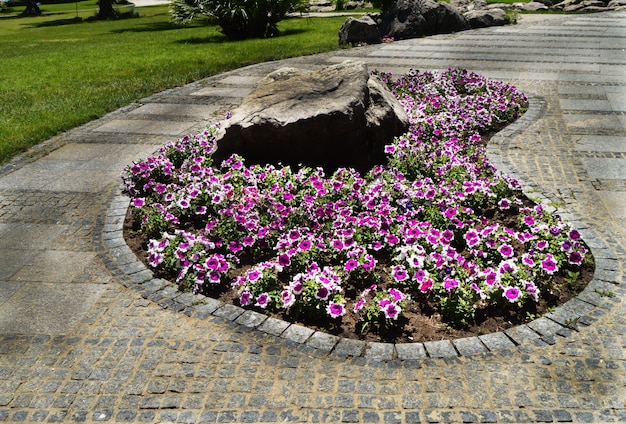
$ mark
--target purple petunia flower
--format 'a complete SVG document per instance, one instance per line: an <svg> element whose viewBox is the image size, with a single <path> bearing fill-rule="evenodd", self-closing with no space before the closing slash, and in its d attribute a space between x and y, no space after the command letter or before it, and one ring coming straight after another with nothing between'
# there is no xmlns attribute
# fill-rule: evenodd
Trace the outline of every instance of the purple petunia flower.
<svg viewBox="0 0 626 424"><path fill-rule="evenodd" d="M264 309L265 308L267 307L269 300L269 294L267 293L261 293L257 298L257 300L255 306L258 306Z"/></svg>
<svg viewBox="0 0 626 424"><path fill-rule="evenodd" d="M449 291L458 287L459 285L459 281L453 278L447 277L444 280L444 282L443 287L447 290Z"/></svg>
<svg viewBox="0 0 626 424"><path fill-rule="evenodd" d="M542 268L549 274L554 274L557 270L558 272L558 266L554 258L551 254L546 254L546 257L541 263Z"/></svg>
<svg viewBox="0 0 626 424"><path fill-rule="evenodd" d="M390 319L397 320L402 310L402 308L394 303L391 302L382 307L382 311L387 319Z"/></svg>
<svg viewBox="0 0 626 424"><path fill-rule="evenodd" d="M210 270L217 270L218 266L219 268L219 263L218 259L214 257L209 257L211 258L208 258L204 265L205 265L206 268Z"/></svg>
<svg viewBox="0 0 626 424"><path fill-rule="evenodd" d="M398 265L393 267L393 277L397 282L401 282L406 280L408 279L408 275L406 271L402 266Z"/></svg>
<svg viewBox="0 0 626 424"><path fill-rule="evenodd" d="M370 271L374 269L376 265L376 260L373 256L369 255L365 255L365 261L362 265L362 268L367 271Z"/></svg>
<svg viewBox="0 0 626 424"><path fill-rule="evenodd" d="M316 291L315 296L318 299L323 300L327 300L328 296L329 296L330 292L328 288L324 286L322 286Z"/></svg>
<svg viewBox="0 0 626 424"><path fill-rule="evenodd" d="M349 272L355 269L359 266L359 262L354 259L351 259L347 261L344 267L345 271Z"/></svg>
<svg viewBox="0 0 626 424"><path fill-rule="evenodd" d="M575 251L571 253L570 254L568 258L569 263L573 265L579 265L581 264L583 260L583 255L580 253Z"/></svg>
<svg viewBox="0 0 626 424"><path fill-rule="evenodd" d="M337 303L330 303L327 308L327 312L331 317L336 318L343 316L346 312L344 305Z"/></svg>
<svg viewBox="0 0 626 424"><path fill-rule="evenodd" d="M247 277L250 282L254 282L258 280L261 275L261 274L258 270L254 269L247 271Z"/></svg>
<svg viewBox="0 0 626 424"><path fill-rule="evenodd" d="M243 290L241 294L239 299L242 306L246 306L250 303L251 303L252 298L252 294L247 290Z"/></svg>
<svg viewBox="0 0 626 424"><path fill-rule="evenodd" d="M291 291L287 289L286 289L281 292L281 299L283 304L283 308L288 308L295 303L296 298L295 297Z"/></svg>
<svg viewBox="0 0 626 424"><path fill-rule="evenodd" d="M230 241L228 246L230 251L235 254L241 251L243 248L242 244L237 241Z"/></svg>
<svg viewBox="0 0 626 424"><path fill-rule="evenodd" d="M515 302L520 298L521 292L518 287L506 287L503 294L505 298L507 298L510 302L514 303Z"/></svg>
<svg viewBox="0 0 626 424"><path fill-rule="evenodd" d="M307 251L312 247L312 243L308 240L302 240L298 246L301 251Z"/></svg>
<svg viewBox="0 0 626 424"><path fill-rule="evenodd" d="M509 209L511 204L509 200L505 198L504 198L499 201L498 205L501 210L507 210Z"/></svg>
<svg viewBox="0 0 626 424"><path fill-rule="evenodd" d="M419 289L422 293L426 293L427 292L432 288L433 284L433 280L429 278L428 278L421 282Z"/></svg>
<svg viewBox="0 0 626 424"><path fill-rule="evenodd" d="M418 269L414 274L413 279L419 282L422 282L428 278L428 273L427 271L422 269Z"/></svg>
<svg viewBox="0 0 626 424"><path fill-rule="evenodd" d="M573 240L578 240L582 237L581 236L578 230L574 229L571 229L569 233L568 232L569 237Z"/></svg>
<svg viewBox="0 0 626 424"><path fill-rule="evenodd" d="M304 285L299 281L292 281L289 286L290 289L294 295L298 295L301 294L304 289Z"/></svg>
<svg viewBox="0 0 626 424"><path fill-rule="evenodd" d="M383 248L383 243L379 241L375 241L371 243L370 247L375 251L377 251Z"/></svg>
<svg viewBox="0 0 626 424"><path fill-rule="evenodd" d="M167 186L166 185L161 183L157 183L154 188L154 191L158 193L158 194L162 194L167 190Z"/></svg>
<svg viewBox="0 0 626 424"><path fill-rule="evenodd" d="M498 252L505 258L509 258L513 256L514 252L512 246L505 244L498 248Z"/></svg>
<svg viewBox="0 0 626 424"><path fill-rule="evenodd" d="M366 301L363 297L356 302L356 303L353 309L354 314L355 313L357 313L361 310L362 310L366 302Z"/></svg>
<svg viewBox="0 0 626 424"><path fill-rule="evenodd" d="M523 218L524 223L527 225L533 227L531 226L535 225L535 220L533 216L531 215L525 215Z"/></svg>
<svg viewBox="0 0 626 424"><path fill-rule="evenodd" d="M490 269L485 273L485 280L486 284L493 287L498 280L498 274L494 271Z"/></svg>
<svg viewBox="0 0 626 424"><path fill-rule="evenodd" d="M393 297L396 302L399 302L405 299L406 297L406 295L400 291L394 288L390 288L389 290L389 294Z"/></svg>
<svg viewBox="0 0 626 424"><path fill-rule="evenodd" d="M291 260L288 254L284 253L282 254L280 254L278 259L278 263L281 267L285 267L290 265L291 264Z"/></svg>
<svg viewBox="0 0 626 424"><path fill-rule="evenodd" d="M155 267L159 265L162 261L163 259L163 255L159 253L155 252L153 252L149 254L149 256L148 260L151 266Z"/></svg>
<svg viewBox="0 0 626 424"><path fill-rule="evenodd" d="M332 242L333 249L334 248L338 250L342 250L344 248L344 244L341 240L337 239L334 239Z"/></svg>

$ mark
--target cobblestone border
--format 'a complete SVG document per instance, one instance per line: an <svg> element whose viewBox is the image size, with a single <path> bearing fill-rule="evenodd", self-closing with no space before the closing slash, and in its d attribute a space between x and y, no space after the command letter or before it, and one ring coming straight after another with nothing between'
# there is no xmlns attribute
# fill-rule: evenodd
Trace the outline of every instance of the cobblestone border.
<svg viewBox="0 0 626 424"><path fill-rule="evenodd" d="M284 321L198 294L180 292L174 283L155 277L127 246L123 236L123 225L130 202L130 197L113 193L108 210L103 218L102 243L109 256L105 263L116 275L122 275L122 284L139 292L141 296L163 307L200 319L213 316L284 339L293 343L317 350L321 353L341 358L358 357L376 361L407 361L431 358L452 358L493 353L526 345L542 346L555 344L558 337L567 337L576 332L580 326L589 326L614 306L617 301L606 295L615 292L624 293L624 289L619 285L617 256L591 229L586 227L572 213L560 213L561 218L579 230L594 255L596 266L594 277L583 292L551 312L527 324L514 327L504 331L461 339L418 343L379 343L343 338ZM546 204L553 200L545 190L531 183L504 162L502 152L511 137L520 133L544 113L546 102L542 98L530 97L528 112L494 136L487 148L488 157L497 169L512 176L522 183L525 192L539 197ZM122 193L121 183L116 193Z"/></svg>

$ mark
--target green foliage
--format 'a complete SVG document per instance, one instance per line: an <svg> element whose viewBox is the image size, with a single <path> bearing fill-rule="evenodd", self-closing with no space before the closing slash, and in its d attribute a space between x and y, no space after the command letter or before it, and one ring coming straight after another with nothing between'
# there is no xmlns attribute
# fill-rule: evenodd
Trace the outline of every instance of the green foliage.
<svg viewBox="0 0 626 424"><path fill-rule="evenodd" d="M294 12L300 8L304 0L175 0L172 4L170 11L173 21L184 25L189 23L198 15L204 15L215 21L222 29L222 31L229 39L238 40L249 38L266 38L278 35L277 23L284 19L289 12Z"/></svg>
<svg viewBox="0 0 626 424"><path fill-rule="evenodd" d="M609 290L595 289L595 292L601 296L604 297L612 298L615 297L615 293L614 292Z"/></svg>
<svg viewBox="0 0 626 424"><path fill-rule="evenodd" d="M391 7L395 2L395 0L373 0L372 3L373 7L381 10L381 12L384 12L391 8Z"/></svg>
<svg viewBox="0 0 626 424"><path fill-rule="evenodd" d="M509 25L510 24L517 24L519 18L519 14L517 11L511 10L506 10L505 13L505 18Z"/></svg>
<svg viewBox="0 0 626 424"><path fill-rule="evenodd" d="M344 10L345 8L345 6L346 0L334 0L333 2L335 5L335 10L340 11Z"/></svg>

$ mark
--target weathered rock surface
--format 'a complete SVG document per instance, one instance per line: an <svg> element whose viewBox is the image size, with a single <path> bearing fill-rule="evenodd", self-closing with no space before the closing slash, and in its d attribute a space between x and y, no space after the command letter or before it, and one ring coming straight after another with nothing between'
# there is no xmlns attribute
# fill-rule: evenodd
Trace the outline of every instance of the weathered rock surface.
<svg viewBox="0 0 626 424"><path fill-rule="evenodd" d="M468 11L498 9L518 11L535 11L556 10L570 12L598 12L614 10L624 10L626 7L626 0L613 0L609 1L605 0L534 0L530 2L516 2L511 4L503 3L497 3L485 4L484 0L452 0L452 4L454 5L466 15Z"/></svg>
<svg viewBox="0 0 626 424"><path fill-rule="evenodd" d="M408 118L402 107L378 77L370 76L365 63L347 61L317 71L311 72L290 68L284 68L267 75L244 100L223 127L222 134L218 137L217 150L213 156L216 164L236 153L242 155L249 163L320 166L330 172L341 167L353 167L361 171L367 171L375 164L384 162L384 145L408 129Z"/></svg>
<svg viewBox="0 0 626 424"><path fill-rule="evenodd" d="M497 9L479 10L473 10L463 14L472 28L483 28L493 26L502 26L508 23L504 10L496 8Z"/></svg>
<svg viewBox="0 0 626 424"><path fill-rule="evenodd" d="M397 40L415 38L430 35L457 32L470 29L468 22L456 8L444 2L436 2L432 0L399 0L382 15L379 27L380 34L384 37L392 37Z"/></svg>
<svg viewBox="0 0 626 424"><path fill-rule="evenodd" d="M514 5L517 10L528 11L539 11L541 10L546 11L550 8L541 2L533 1L530 2L526 3L514 3Z"/></svg>
<svg viewBox="0 0 626 424"><path fill-rule="evenodd" d="M501 3L496 3L486 4L486 0L450 0L450 4L457 8L465 15L470 11L496 9L519 11L535 11L554 10L574 12L597 12L626 9L626 0L534 0L529 2Z"/></svg>
<svg viewBox="0 0 626 424"><path fill-rule="evenodd" d="M382 42L377 23L370 16L365 16L358 19L350 17L343 24L339 31L339 45L355 45L361 43L374 44L378 44Z"/></svg>

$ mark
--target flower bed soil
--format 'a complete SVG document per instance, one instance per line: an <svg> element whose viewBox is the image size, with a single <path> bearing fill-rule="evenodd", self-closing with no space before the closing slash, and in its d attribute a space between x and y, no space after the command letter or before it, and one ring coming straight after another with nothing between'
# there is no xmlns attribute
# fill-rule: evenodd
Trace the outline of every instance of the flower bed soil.
<svg viewBox="0 0 626 424"><path fill-rule="evenodd" d="M497 305L478 310L474 322L466 326L453 327L444 321L435 304L431 302L410 302L396 325L385 328L370 328L363 331L359 317L350 311L338 320L321 314L314 318L299 316L283 311L275 313L257 308L254 309L269 316L290 322L297 323L310 328L345 338L376 342L404 343L449 340L498 332L529 322L571 299L583 290L593 277L594 269L593 265L584 265L575 287L565 282L565 278L559 274L554 278L556 287L560 287L560 291L543 295L539 303L529 303L522 309L512 310L504 304ZM124 224L124 237L128 245L145 266L149 269L147 247L148 239L137 232L130 208ZM208 286L209 290L204 290L202 294L229 304L240 306L237 292L224 285ZM173 282L177 276L157 269L154 276ZM357 296L355 288L349 286L344 288L347 295ZM497 221L510 223L510 218L505 215L497 215ZM246 267L233 271L233 278L244 272ZM379 285L385 290L385 285Z"/></svg>
<svg viewBox="0 0 626 424"><path fill-rule="evenodd" d="M384 148L389 162L375 167L365 176L346 168L326 177L321 169L303 168L299 170L258 165L249 166L236 154L215 168L211 160L215 128L166 145L157 156L131 165L123 177L132 200L124 229L126 241L141 261L161 278L175 282L185 289L345 338L400 343L453 339L497 332L535 319L577 295L593 277L593 259L579 232L568 227L551 209L533 202L523 194L518 182L500 174L489 162L484 148L491 134L518 118L528 105L526 97L514 87L454 68L441 75L412 72L393 82L388 75L382 75L411 118L411 131Z"/></svg>

